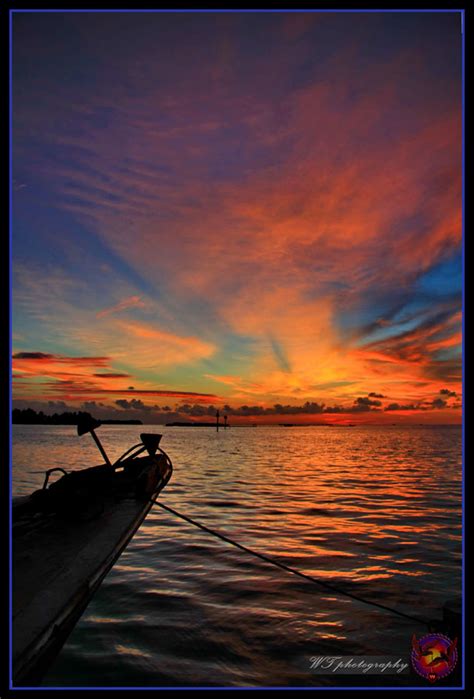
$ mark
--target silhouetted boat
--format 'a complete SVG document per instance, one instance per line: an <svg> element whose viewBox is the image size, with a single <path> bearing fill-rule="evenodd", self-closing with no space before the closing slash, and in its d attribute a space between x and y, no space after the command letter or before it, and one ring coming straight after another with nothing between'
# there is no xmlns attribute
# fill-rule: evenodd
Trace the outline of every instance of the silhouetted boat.
<svg viewBox="0 0 474 699"><path fill-rule="evenodd" d="M162 435L140 434L141 442L125 452L115 463L111 464L94 431L100 422L78 425L78 434L91 433L104 456L105 464L68 473L56 467L47 471L43 488L25 497L14 499L12 510L12 551L13 597L12 621L13 683L17 686L37 685L62 646L104 578L141 524L159 493L171 478L172 466L170 459L158 446ZM64 473L60 479L48 486L50 475L57 470Z"/></svg>

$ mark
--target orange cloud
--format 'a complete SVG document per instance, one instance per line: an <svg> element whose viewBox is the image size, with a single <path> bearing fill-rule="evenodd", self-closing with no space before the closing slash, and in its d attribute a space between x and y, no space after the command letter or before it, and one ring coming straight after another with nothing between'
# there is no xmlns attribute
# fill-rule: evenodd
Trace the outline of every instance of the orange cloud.
<svg viewBox="0 0 474 699"><path fill-rule="evenodd" d="M391 51L360 73L360 37L347 40L342 50L325 55L324 70L314 69L310 79L301 68L315 53L306 33L315 24L334 21L329 15L310 16L287 14L271 36L288 43L277 59L263 51L254 59L252 81L238 70L238 45L223 17L215 54L219 58L198 70L209 80L204 91L192 64L183 73L179 89L154 87L151 80L138 103L129 102L128 88L116 80L107 95L92 94L86 105L73 93L52 103L82 121L104 110L115 110L109 129L88 131L87 140L76 131L62 130L51 136L57 148L78 153L73 165L44 160L36 173L58 179L58 207L83 224L152 290L160 286L160 303L169 313L155 313L158 304L147 303L148 320L129 319L125 311L145 308L141 294L121 288L118 302L96 313L74 313L62 298L53 305L58 279L30 287L26 305L37 313L36 294L42 292L40 321L52 327L56 316L63 318L60 340L92 347L112 358L105 369L139 375L142 390L152 390L160 372L182 372L206 390L204 379L222 384L226 399L249 400L266 406L277 400L341 402L351 405L370 386L403 406L427 399L444 383L459 390L460 361L442 353L457 347L461 338L453 313L431 325L420 315L416 329L397 331L384 307L377 318L378 328L393 329L393 337L371 341L364 310L387 298L397 307L408 300L419 276L458 249L461 241L461 102L445 99L434 83L427 90L419 77L429 73L428 56L418 49ZM35 115L40 133L51 113L40 104ZM97 382L97 391L116 379L95 374L86 380ZM48 375L59 381L68 376L51 360ZM345 331L341 317L355 319L353 330ZM127 67L140 85L139 69ZM71 280L61 279L61 290L70 288ZM281 100L280 84L287 86Z"/></svg>
<svg viewBox="0 0 474 699"><path fill-rule="evenodd" d="M177 364L185 362L192 362L212 356L217 348L211 343L192 336L181 336L146 324L127 321L117 321L117 325L124 334L140 339L140 344L138 352L142 355L148 356L152 355L156 358L154 363L165 364Z"/></svg>
<svg viewBox="0 0 474 699"><path fill-rule="evenodd" d="M44 400L49 398L78 401L87 400L92 396L98 397L103 395L118 396L131 394L136 395L164 397L189 398L199 402L210 402L220 399L215 394L195 391L187 391L164 388L148 388L141 385L133 388L123 386L123 378L132 378L130 374L112 371L105 373L96 371L97 367L111 369L111 359L107 357L70 357L39 352L16 352L13 356L13 366L15 373L15 399L26 399L28 396Z"/></svg>
<svg viewBox="0 0 474 699"><path fill-rule="evenodd" d="M107 309L102 310L96 314L96 318L102 318L106 316L129 308L138 307L143 308L147 306L143 301L141 297L135 295L124 299L115 305Z"/></svg>

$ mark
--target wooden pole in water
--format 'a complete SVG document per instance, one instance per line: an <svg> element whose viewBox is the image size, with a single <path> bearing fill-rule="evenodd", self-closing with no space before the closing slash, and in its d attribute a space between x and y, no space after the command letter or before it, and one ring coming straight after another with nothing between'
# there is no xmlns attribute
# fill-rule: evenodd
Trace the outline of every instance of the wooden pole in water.
<svg viewBox="0 0 474 699"><path fill-rule="evenodd" d="M227 427L227 421L228 417L225 413L224 418L224 429L228 428Z"/></svg>
<svg viewBox="0 0 474 699"><path fill-rule="evenodd" d="M216 412L216 430L218 433L219 429L219 418L220 414L218 409Z"/></svg>

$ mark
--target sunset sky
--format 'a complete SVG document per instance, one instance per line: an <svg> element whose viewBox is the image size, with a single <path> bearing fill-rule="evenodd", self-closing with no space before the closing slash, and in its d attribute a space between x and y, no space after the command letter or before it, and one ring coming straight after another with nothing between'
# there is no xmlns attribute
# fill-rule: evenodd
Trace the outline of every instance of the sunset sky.
<svg viewBox="0 0 474 699"><path fill-rule="evenodd" d="M13 13L13 406L56 411L86 409L97 417L138 418L155 424L175 419L209 419L217 407L230 415L230 422L445 423L461 422L462 164L461 13L283 13L64 13Z"/></svg>

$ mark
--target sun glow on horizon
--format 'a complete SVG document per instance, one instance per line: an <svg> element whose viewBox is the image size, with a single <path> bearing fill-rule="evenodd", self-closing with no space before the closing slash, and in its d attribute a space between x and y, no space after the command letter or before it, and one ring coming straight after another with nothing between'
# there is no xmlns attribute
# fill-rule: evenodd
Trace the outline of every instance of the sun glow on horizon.
<svg viewBox="0 0 474 699"><path fill-rule="evenodd" d="M462 212L461 45L457 13L300 13L260 13L199 14L129 13L126 25L119 14L57 13L41 16L31 12L13 17L13 406L55 411L85 409L102 418L136 417L148 422L211 419L213 410L226 410L233 423L461 423L462 414Z"/></svg>

